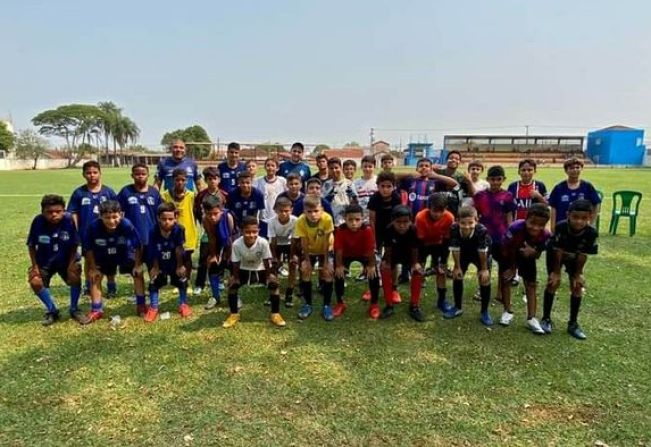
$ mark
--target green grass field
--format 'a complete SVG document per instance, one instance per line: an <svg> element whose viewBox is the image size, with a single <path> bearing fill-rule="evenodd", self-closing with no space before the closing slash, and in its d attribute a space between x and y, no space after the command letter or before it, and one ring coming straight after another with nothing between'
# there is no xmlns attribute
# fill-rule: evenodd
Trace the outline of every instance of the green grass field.
<svg viewBox="0 0 651 447"><path fill-rule="evenodd" d="M348 311L341 320L326 324L317 313L302 324L296 318L296 309L282 311L289 323L284 331L269 325L261 288L243 292L242 323L230 330L220 328L227 311L223 304L215 311L203 312L204 297L190 297L195 316L182 321L175 312L175 300L169 290L162 297L162 310L172 310L172 319L145 326L125 299L131 289L122 278L120 297L107 303L107 314L126 317L126 327L114 332L106 319L84 329L68 319L48 328L41 327L42 307L25 282L29 262L24 240L43 193L57 192L68 198L72 189L83 181L79 170L24 172L0 172L0 201L3 211L0 238L0 446L99 445L373 445L444 445L591 445L600 440L612 446L651 445L651 219L651 170L587 169L584 176L606 194L601 223L602 234L607 231L613 190L634 189L644 193L637 235L629 238L625 222L617 236L602 235L599 254L587 262L588 291L579 319L589 338L580 343L563 332L568 312L566 277L554 309L555 334L536 338L525 327L525 306L515 292L515 319L512 327L485 329L478 321L479 304L471 300L476 281L468 276L464 316L445 322L433 308L432 280L427 281L423 305L430 319L421 325L408 318L404 303L390 321L371 321L366 318L366 306L359 301L364 285L350 280ZM116 189L129 182L127 170L105 170L104 182ZM550 188L564 177L561 169L542 169L538 176ZM51 289L61 308L67 305L67 292L58 278ZM500 306L491 307L494 319L500 315Z"/></svg>

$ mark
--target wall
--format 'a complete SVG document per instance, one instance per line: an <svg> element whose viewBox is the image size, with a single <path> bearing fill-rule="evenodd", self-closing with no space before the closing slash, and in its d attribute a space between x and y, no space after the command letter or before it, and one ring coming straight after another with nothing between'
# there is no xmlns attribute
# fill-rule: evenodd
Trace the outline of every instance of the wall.
<svg viewBox="0 0 651 447"><path fill-rule="evenodd" d="M0 159L0 170L28 170L32 169L33 161L29 160L3 159ZM43 159L38 161L37 169L59 169L67 167L67 160L63 159ZM83 159L78 164L80 167L87 160Z"/></svg>

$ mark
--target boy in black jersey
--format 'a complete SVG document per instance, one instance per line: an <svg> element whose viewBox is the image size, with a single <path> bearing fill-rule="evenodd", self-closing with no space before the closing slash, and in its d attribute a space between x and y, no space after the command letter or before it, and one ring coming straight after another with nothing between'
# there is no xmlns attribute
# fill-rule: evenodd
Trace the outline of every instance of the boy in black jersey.
<svg viewBox="0 0 651 447"><path fill-rule="evenodd" d="M597 253L598 249L597 239L598 235L596 230L590 223L594 210L592 203L588 200L578 199L569 205L567 220L557 223L551 242L551 246L547 253L547 267L549 278L544 294L543 315L541 326L547 334L552 332L551 312L555 293L560 284L561 274L561 267L564 266L570 280L570 315L568 323L568 333L575 338L582 340L586 339L586 335L579 326L577 320L582 298L585 281L583 274L588 255Z"/></svg>
<svg viewBox="0 0 651 447"><path fill-rule="evenodd" d="M451 226L449 247L454 263L454 267L452 272L453 280L454 308L461 312L463 299L463 278L470 264L474 264L477 268L481 300L481 308L480 321L487 326L494 325L488 310L490 298L490 249L492 241L485 226L479 223L477 212L472 206L462 206L458 212L458 221ZM450 312L450 316L459 316L460 312Z"/></svg>

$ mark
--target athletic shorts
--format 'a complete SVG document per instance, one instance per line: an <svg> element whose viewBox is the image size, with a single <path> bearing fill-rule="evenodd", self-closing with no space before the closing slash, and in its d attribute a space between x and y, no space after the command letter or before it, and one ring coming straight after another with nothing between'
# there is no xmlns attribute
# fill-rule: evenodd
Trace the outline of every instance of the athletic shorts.
<svg viewBox="0 0 651 447"><path fill-rule="evenodd" d="M287 245L277 245L276 248L276 252L278 257L278 261L282 262L291 260L290 259L291 253L291 245L289 244Z"/></svg>
<svg viewBox="0 0 651 447"><path fill-rule="evenodd" d="M518 275L522 278L524 282L536 282L537 278L536 258L525 258L518 255L516 259L515 267L517 270ZM514 266L505 265L503 261L499 260L498 263L498 271L500 275L509 268Z"/></svg>
<svg viewBox="0 0 651 447"><path fill-rule="evenodd" d="M443 266L447 265L449 254L449 249L447 245L443 244L439 245L423 246L419 247L419 258L420 262L424 265L428 257L432 257L432 266L435 267L440 265Z"/></svg>
<svg viewBox="0 0 651 447"><path fill-rule="evenodd" d="M571 258L564 256L561 260L561 267L564 267L567 274L571 278L576 274L577 268L577 257ZM547 250L546 257L546 263L547 273L550 274L553 270L554 254L554 250L550 248Z"/></svg>
<svg viewBox="0 0 651 447"><path fill-rule="evenodd" d="M463 273L465 274L470 264L474 264L478 271L481 267L479 254L476 250L473 254L464 253L460 255L460 266ZM490 270L491 262L491 258L490 253L487 253L487 266Z"/></svg>
<svg viewBox="0 0 651 447"><path fill-rule="evenodd" d="M253 285L259 284L263 285L267 285L267 276L265 270L256 271L239 269L239 278L240 286Z"/></svg>
<svg viewBox="0 0 651 447"><path fill-rule="evenodd" d="M181 279L175 272L171 273L160 272L156 278L152 281L150 281L149 289L159 290L163 287L168 284L168 277L169 279L169 284L180 289L187 288L187 278Z"/></svg>
<svg viewBox="0 0 651 447"><path fill-rule="evenodd" d="M52 277L56 274L67 284L68 282L68 273L67 266L61 265L57 265L59 266L39 267L41 279L45 288L49 288ZM76 263L79 269L80 274L81 272L81 267L79 263Z"/></svg>
<svg viewBox="0 0 651 447"><path fill-rule="evenodd" d="M127 258L123 263L119 264L111 264L97 265L98 270L104 275L108 276L112 276L118 273L125 275L132 275L133 270L135 266L135 260L133 259Z"/></svg>

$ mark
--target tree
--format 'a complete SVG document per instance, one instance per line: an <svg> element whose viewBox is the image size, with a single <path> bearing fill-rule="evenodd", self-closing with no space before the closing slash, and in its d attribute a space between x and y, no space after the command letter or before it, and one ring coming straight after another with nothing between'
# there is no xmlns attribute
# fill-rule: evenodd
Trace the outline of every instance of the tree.
<svg viewBox="0 0 651 447"><path fill-rule="evenodd" d="M60 137L66 141L66 148L64 152L68 160L68 167L76 166L92 146L93 141L100 142L103 131L102 123L105 116L103 111L96 106L84 104L70 104L42 112L32 119L32 123L38 127L40 135Z"/></svg>
<svg viewBox="0 0 651 447"><path fill-rule="evenodd" d="M26 129L19 132L16 138L15 145L15 153L17 158L23 160L32 160L33 164L32 168L34 171L37 167L38 160L47 156L46 152L48 147L48 142L35 131L30 129Z"/></svg>
<svg viewBox="0 0 651 447"><path fill-rule="evenodd" d="M13 133L9 130L5 122L0 121L0 150L9 151L13 147L15 138Z"/></svg>
<svg viewBox="0 0 651 447"><path fill-rule="evenodd" d="M183 129L178 129L174 131L165 133L160 143L168 148L174 140L181 139L186 143L186 151L188 155L196 159L204 159L210 152L210 146L211 140L204 128L198 125L194 125ZM191 144L193 143L210 143L208 144Z"/></svg>
<svg viewBox="0 0 651 447"><path fill-rule="evenodd" d="M123 114L122 109L116 106L113 102L108 101L106 102L100 102L97 107L102 111L102 116L100 121L100 125L104 138L105 148L105 152L108 157L109 151L109 139L113 141L114 166L118 165L117 149L119 147L122 152L129 142L135 143L140 135L140 130L133 120Z"/></svg>
<svg viewBox="0 0 651 447"><path fill-rule="evenodd" d="M330 146L329 146L325 144L317 144L311 153L311 157L315 157L319 155L325 151L331 149Z"/></svg>
<svg viewBox="0 0 651 447"><path fill-rule="evenodd" d="M346 143L344 146L344 148L359 147L360 147L360 145L359 143L355 141L353 141Z"/></svg>
<svg viewBox="0 0 651 447"><path fill-rule="evenodd" d="M284 151L284 147L281 143L277 143L265 142L267 143L262 143L255 146L254 149L256 157L258 153L264 153L267 158L273 156L277 156L278 153Z"/></svg>

